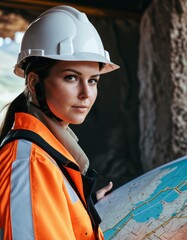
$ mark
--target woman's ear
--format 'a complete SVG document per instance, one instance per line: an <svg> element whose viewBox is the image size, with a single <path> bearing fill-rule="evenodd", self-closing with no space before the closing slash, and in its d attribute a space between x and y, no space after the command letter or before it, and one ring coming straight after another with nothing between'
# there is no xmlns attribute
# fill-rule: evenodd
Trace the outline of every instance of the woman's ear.
<svg viewBox="0 0 187 240"><path fill-rule="evenodd" d="M33 72L30 72L27 76L27 82L28 88L32 95L35 94L35 87L37 83L39 80L39 79L37 74Z"/></svg>

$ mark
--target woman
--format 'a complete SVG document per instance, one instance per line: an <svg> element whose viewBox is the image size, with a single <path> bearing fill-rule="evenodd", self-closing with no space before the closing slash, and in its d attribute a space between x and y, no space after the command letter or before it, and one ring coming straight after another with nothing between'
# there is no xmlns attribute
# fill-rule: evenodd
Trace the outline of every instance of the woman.
<svg viewBox="0 0 187 240"><path fill-rule="evenodd" d="M0 233L1 239L11 240L30 239L62 239L66 240L81 239L103 239L103 234L99 227L100 219L94 207L91 197L95 182L95 172L89 166L89 161L77 142L76 137L69 127L69 124L81 124L89 112L97 97L97 84L101 74L114 70L119 67L111 62L108 54L104 49L100 38L96 30L88 20L85 14L71 7L65 6L59 6L50 9L42 14L31 24L25 33L22 41L17 63L14 73L25 78L26 84L25 90L9 106L0 134L0 140L2 144L0 151ZM111 183L106 189L100 190L97 194L97 199L102 198L107 190L112 188ZM27 136L22 136L25 131Z"/></svg>

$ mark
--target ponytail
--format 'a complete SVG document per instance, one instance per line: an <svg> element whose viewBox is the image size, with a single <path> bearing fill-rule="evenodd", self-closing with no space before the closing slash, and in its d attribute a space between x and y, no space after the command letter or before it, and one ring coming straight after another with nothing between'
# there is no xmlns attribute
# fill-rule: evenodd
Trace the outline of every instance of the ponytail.
<svg viewBox="0 0 187 240"><path fill-rule="evenodd" d="M14 123L15 117L15 113L18 112L27 112L28 98L28 94L25 92L27 91L24 91L19 95L9 104L4 107L8 107L3 123L1 124L0 131L0 142L2 142L2 141L7 134L12 128Z"/></svg>

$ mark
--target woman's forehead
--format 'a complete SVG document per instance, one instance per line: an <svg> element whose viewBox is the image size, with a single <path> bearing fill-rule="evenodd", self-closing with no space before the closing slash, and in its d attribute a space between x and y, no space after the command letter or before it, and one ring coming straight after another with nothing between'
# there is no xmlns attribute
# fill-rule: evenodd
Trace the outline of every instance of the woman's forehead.
<svg viewBox="0 0 187 240"><path fill-rule="evenodd" d="M99 73L99 64L98 62L84 61L58 61L53 67L54 70L63 71L71 71L79 73L77 74L82 74L88 72L91 74L89 75L94 75L98 73Z"/></svg>

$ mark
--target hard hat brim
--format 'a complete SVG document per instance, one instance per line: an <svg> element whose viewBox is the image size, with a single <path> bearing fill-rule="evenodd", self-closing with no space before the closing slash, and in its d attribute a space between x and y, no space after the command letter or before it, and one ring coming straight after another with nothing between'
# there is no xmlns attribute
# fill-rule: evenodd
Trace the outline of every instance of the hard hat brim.
<svg viewBox="0 0 187 240"><path fill-rule="evenodd" d="M57 55L39 56L42 57L58 60L61 61L80 61L97 62L104 63L104 67L101 69L100 74L102 74L110 72L120 68L120 66L110 61L98 54L88 53L75 53L72 55L63 55L63 58L61 55ZM14 69L14 73L18 76L24 78L24 72L20 67L20 63L19 63L15 65ZM30 57L33 55L31 54L29 57ZM36 56L35 54L34 56ZM21 60L20 62L22 62Z"/></svg>

